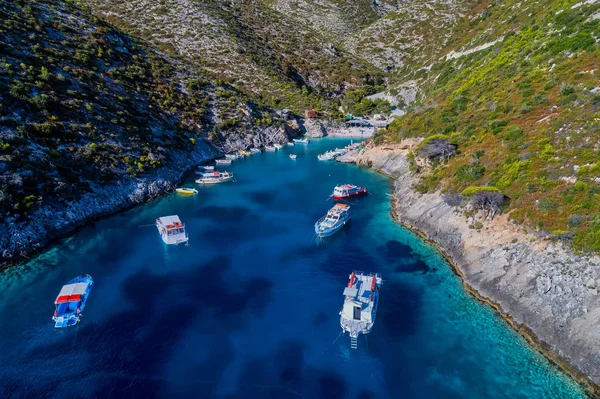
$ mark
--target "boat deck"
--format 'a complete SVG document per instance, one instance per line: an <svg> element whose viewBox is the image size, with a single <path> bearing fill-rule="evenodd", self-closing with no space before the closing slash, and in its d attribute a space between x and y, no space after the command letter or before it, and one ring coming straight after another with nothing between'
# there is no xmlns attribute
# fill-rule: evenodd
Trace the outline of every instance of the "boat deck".
<svg viewBox="0 0 600 399"><path fill-rule="evenodd" d="M356 273L356 280L352 287L345 287L343 294L345 296L344 305L340 314L340 322L342 329L349 332L351 337L356 337L360 334L367 334L372 328L375 320L375 316L378 299L378 295L377 288L374 293L371 289L373 278L377 278L376 283L378 287L381 283L381 277L375 274L369 275L360 273ZM360 308L360 319L356 319L356 311L352 312L356 308ZM372 293L374 300L371 300Z"/></svg>

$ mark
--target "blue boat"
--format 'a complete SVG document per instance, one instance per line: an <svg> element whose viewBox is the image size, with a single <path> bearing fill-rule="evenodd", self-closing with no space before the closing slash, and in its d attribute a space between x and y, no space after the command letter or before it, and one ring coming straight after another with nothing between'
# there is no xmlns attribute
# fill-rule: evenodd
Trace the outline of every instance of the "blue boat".
<svg viewBox="0 0 600 399"><path fill-rule="evenodd" d="M89 275L82 275L73 279L67 284L63 286L55 301L55 309L53 318L56 328L62 328L72 326L78 323L80 319L93 285L93 278Z"/></svg>
<svg viewBox="0 0 600 399"><path fill-rule="evenodd" d="M315 231L317 236L321 238L330 236L343 227L351 218L350 206L346 204L340 204L338 203L331 208L325 216L318 220L315 224Z"/></svg>

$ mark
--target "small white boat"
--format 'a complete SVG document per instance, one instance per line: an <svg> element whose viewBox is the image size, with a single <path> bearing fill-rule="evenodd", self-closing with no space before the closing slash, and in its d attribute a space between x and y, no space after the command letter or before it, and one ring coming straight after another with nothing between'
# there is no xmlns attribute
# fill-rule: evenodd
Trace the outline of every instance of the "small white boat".
<svg viewBox="0 0 600 399"><path fill-rule="evenodd" d="M296 144L293 142L289 142L288 141L287 146L293 146Z"/></svg>
<svg viewBox="0 0 600 399"><path fill-rule="evenodd" d="M274 152L278 150L273 146L266 146L265 149L265 151L270 152Z"/></svg>
<svg viewBox="0 0 600 399"><path fill-rule="evenodd" d="M349 278L349 282L343 293L345 298L342 310L340 312L340 324L343 331L349 333L351 341L351 348L356 349L358 345L357 340L359 334L368 334L372 329L375 322L382 282L381 274L375 273L368 274L361 272L353 271Z"/></svg>
<svg viewBox="0 0 600 399"><path fill-rule="evenodd" d="M188 243L188 236L185 230L185 226L182 223L177 215L173 215L171 216L167 216L156 219L156 225L161 237L165 243L170 245L173 244Z"/></svg>
<svg viewBox="0 0 600 399"><path fill-rule="evenodd" d="M230 165L232 164L232 160L230 159L218 159L214 161L216 162L214 163L224 165Z"/></svg>
<svg viewBox="0 0 600 399"><path fill-rule="evenodd" d="M238 158L238 154L225 154L225 158L230 160L234 160Z"/></svg>
<svg viewBox="0 0 600 399"><path fill-rule="evenodd" d="M232 181L234 177L232 173L228 172L223 172L213 171L215 172L206 173L202 174L200 178L196 180L196 183L203 184L214 184Z"/></svg>
<svg viewBox="0 0 600 399"><path fill-rule="evenodd" d="M309 142L307 138L298 139L296 138L292 140L296 143L308 144Z"/></svg>
<svg viewBox="0 0 600 399"><path fill-rule="evenodd" d="M194 195L198 193L198 191L194 188L183 187L175 189L177 190L175 191L181 194L192 195Z"/></svg>
<svg viewBox="0 0 600 399"><path fill-rule="evenodd" d="M198 166L198 169L207 171L211 171L214 170L215 167L213 166Z"/></svg>
<svg viewBox="0 0 600 399"><path fill-rule="evenodd" d="M261 153L261 150L256 148L252 148L251 150L250 148L250 153L254 155L257 154Z"/></svg>
<svg viewBox="0 0 600 399"><path fill-rule="evenodd" d="M295 160L296 160L297 156L296 154L291 154L289 155L290 159Z"/></svg>
<svg viewBox="0 0 600 399"><path fill-rule="evenodd" d="M277 143L272 146L274 147L278 150L282 149L283 147L283 145L279 144L278 145Z"/></svg>

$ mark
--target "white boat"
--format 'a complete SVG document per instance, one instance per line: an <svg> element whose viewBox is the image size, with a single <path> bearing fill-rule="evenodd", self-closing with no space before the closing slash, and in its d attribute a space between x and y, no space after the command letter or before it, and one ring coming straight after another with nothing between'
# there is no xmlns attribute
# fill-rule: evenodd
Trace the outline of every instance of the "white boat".
<svg viewBox="0 0 600 399"><path fill-rule="evenodd" d="M278 145L277 143L272 146L274 147L278 150L282 149L283 147L283 145L279 144Z"/></svg>
<svg viewBox="0 0 600 399"><path fill-rule="evenodd" d="M238 154L225 154L225 158L230 160L234 160L238 158Z"/></svg>
<svg viewBox="0 0 600 399"><path fill-rule="evenodd" d="M307 138L298 139L296 138L292 140L296 143L308 144L308 142L309 142Z"/></svg>
<svg viewBox="0 0 600 399"><path fill-rule="evenodd" d="M213 166L198 166L198 169L207 171L211 171L214 170L215 167Z"/></svg>
<svg viewBox="0 0 600 399"><path fill-rule="evenodd" d="M345 298L342 310L340 312L340 324L343 331L349 333L351 341L351 348L356 349L359 334L368 334L372 329L375 322L377 312L382 281L381 275L377 273L366 274L362 272L353 271L349 278L349 282L343 293Z"/></svg>
<svg viewBox="0 0 600 399"><path fill-rule="evenodd" d="M317 156L319 160L323 161L327 161L332 160L336 158L341 155L345 154L347 151L344 149L340 149L336 148L335 150L331 150L324 153L320 154Z"/></svg>
<svg viewBox="0 0 600 399"><path fill-rule="evenodd" d="M232 181L234 177L232 173L228 172L221 172L216 171L208 173L203 173L200 178L196 180L196 183L203 184L214 184Z"/></svg>
<svg viewBox="0 0 600 399"><path fill-rule="evenodd" d="M278 150L273 146L266 146L265 149L265 151L270 152L274 152Z"/></svg>
<svg viewBox="0 0 600 399"><path fill-rule="evenodd" d="M319 238L327 237L332 235L342 228L351 218L350 205L337 203L331 208L325 216L324 216L315 223L315 232Z"/></svg>
<svg viewBox="0 0 600 399"><path fill-rule="evenodd" d="M293 142L289 142L288 141L287 146L293 146L296 144Z"/></svg>
<svg viewBox="0 0 600 399"><path fill-rule="evenodd" d="M289 155L290 159L295 160L296 160L297 156L296 154L291 154Z"/></svg>
<svg viewBox="0 0 600 399"><path fill-rule="evenodd" d="M230 165L232 164L232 160L230 159L218 159L214 161L216 162L214 163L219 164L226 165Z"/></svg>
<svg viewBox="0 0 600 399"><path fill-rule="evenodd" d="M251 150L250 148L250 153L254 155L257 154L261 153L261 150L256 148L252 148Z"/></svg>
<svg viewBox="0 0 600 399"><path fill-rule="evenodd" d="M166 244L173 244L188 243L188 236L185 230L185 226L182 223L177 215L173 215L171 216L167 216L156 219L156 225L163 240Z"/></svg>

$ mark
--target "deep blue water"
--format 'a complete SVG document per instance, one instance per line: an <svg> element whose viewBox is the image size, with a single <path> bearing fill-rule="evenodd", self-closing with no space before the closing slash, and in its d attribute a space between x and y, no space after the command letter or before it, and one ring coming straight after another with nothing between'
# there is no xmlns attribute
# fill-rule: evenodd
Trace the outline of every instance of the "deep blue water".
<svg viewBox="0 0 600 399"><path fill-rule="evenodd" d="M460 282L437 252L391 220L389 198L392 183L385 177L357 166L318 162L316 154L347 142L325 139L238 161L225 169L234 171L238 182L203 188L196 197L173 195L93 224L29 262L0 274L0 397L185 397L246 398L583 398L579 388L534 351L492 311L465 293ZM343 300L342 292L352 269L382 272L384 279L377 322L371 334L360 338L358 350L350 350L348 335L339 337L339 313ZM354 217L337 235L318 245L312 242L313 224L333 203L326 200L336 183L346 182L367 186L373 195L352 201ZM96 283L79 326L66 330L56 330L51 319L54 298L63 284L81 273L91 273ZM177 213L187 225L191 246L165 247L153 225L156 217ZM297 162L287 158L290 151L298 154Z"/></svg>

